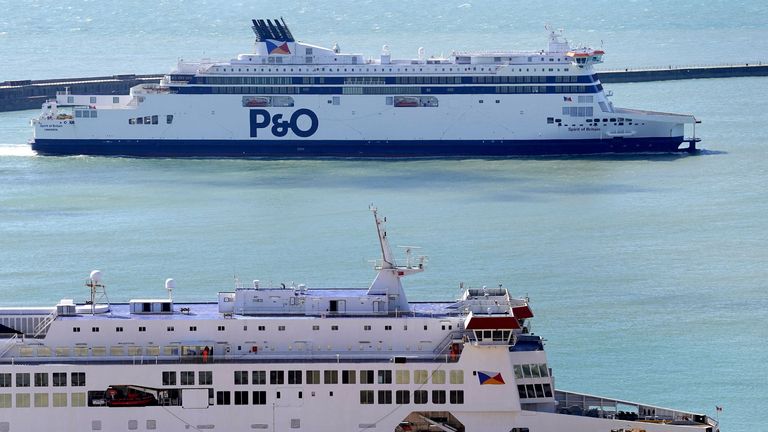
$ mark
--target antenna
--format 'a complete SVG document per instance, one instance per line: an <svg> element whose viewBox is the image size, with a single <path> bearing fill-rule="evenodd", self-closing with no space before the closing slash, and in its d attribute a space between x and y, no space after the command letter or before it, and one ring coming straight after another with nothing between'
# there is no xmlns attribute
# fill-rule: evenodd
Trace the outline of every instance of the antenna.
<svg viewBox="0 0 768 432"><path fill-rule="evenodd" d="M173 290L175 289L176 285L175 280L172 278L168 278L165 282L165 288L168 292L168 297L171 302L173 299Z"/></svg>
<svg viewBox="0 0 768 432"><path fill-rule="evenodd" d="M85 285L90 288L91 315L95 315L95 306L98 301L104 300L109 310L109 301L106 292L106 286L102 282L102 273L98 270L93 270L86 281Z"/></svg>
<svg viewBox="0 0 768 432"><path fill-rule="evenodd" d="M384 225L386 218L382 219L378 217L377 208L371 204L369 208L373 214L375 221L381 249L382 253L382 268L386 268L390 269L395 268L395 261L387 238L387 234Z"/></svg>

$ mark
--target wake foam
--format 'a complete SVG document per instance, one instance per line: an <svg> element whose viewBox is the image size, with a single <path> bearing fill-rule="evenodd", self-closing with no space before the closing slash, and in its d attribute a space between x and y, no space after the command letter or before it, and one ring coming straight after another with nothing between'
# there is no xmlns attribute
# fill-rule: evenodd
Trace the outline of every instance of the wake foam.
<svg viewBox="0 0 768 432"><path fill-rule="evenodd" d="M27 157L32 156L36 156L36 152L32 150L31 146L27 144L0 144L0 157L8 156Z"/></svg>

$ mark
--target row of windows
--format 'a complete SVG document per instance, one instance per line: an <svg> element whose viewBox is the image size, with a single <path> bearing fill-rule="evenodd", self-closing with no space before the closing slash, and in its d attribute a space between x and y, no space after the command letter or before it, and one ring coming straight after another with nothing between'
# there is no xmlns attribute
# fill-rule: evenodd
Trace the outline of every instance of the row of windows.
<svg viewBox="0 0 768 432"><path fill-rule="evenodd" d="M540 364L532 364L514 365L514 371L516 379L529 378L534 378L549 377L549 373L546 363Z"/></svg>
<svg viewBox="0 0 768 432"><path fill-rule="evenodd" d="M188 84L229 85L363 85L434 84L488 84L543 83L590 83L598 81L596 76L583 75L553 76L525 75L527 76L413 76L393 77L371 76L349 77L244 77L204 76L192 78Z"/></svg>
<svg viewBox="0 0 768 432"><path fill-rule="evenodd" d="M75 117L78 118L96 118L98 117L97 110L93 109L90 109L86 110L75 110Z"/></svg>
<svg viewBox="0 0 768 432"><path fill-rule="evenodd" d="M267 398L266 391L234 391L234 405L249 405L249 396L252 396L251 400L253 405L267 405ZM216 405L231 405L232 403L231 393L228 391L218 391L216 394Z"/></svg>
<svg viewBox="0 0 768 432"><path fill-rule="evenodd" d="M597 118L593 119L589 118L584 121L590 125L598 126L598 123L603 122L604 126L610 123L617 125L624 126L625 122L629 125L643 125L646 123L633 123L631 118L625 118ZM562 119L551 117L547 117L547 123L550 124L556 123L561 126Z"/></svg>
<svg viewBox="0 0 768 432"><path fill-rule="evenodd" d="M543 398L548 398L552 397L552 391L551 386L548 382L543 384L522 384L518 385L518 390L520 399Z"/></svg>
<svg viewBox="0 0 768 432"><path fill-rule="evenodd" d="M159 124L159 115L151 115L153 116L148 116L133 118L128 118L128 123L132 125L136 124L137 125L155 125ZM173 121L173 115L166 115L166 124L171 124Z"/></svg>
<svg viewBox="0 0 768 432"><path fill-rule="evenodd" d="M51 381L49 381L49 373L45 372L37 372L33 374L29 373L15 373L15 387L30 387L32 383L31 378L34 378L34 387L46 387L50 384L55 387L63 387L67 386L67 380L68 376L66 372L54 372L50 374ZM72 386L85 386L85 372L72 372L70 375ZM11 373L0 373L0 387L11 387L13 382Z"/></svg>
<svg viewBox="0 0 768 432"><path fill-rule="evenodd" d="M512 93L528 94L533 93L596 93L602 90L602 85L571 85L503 86L419 87L390 86L382 87L308 87L260 86L213 86L187 87L175 89L174 92L180 94L360 94L367 95L390 94L489 94Z"/></svg>
<svg viewBox="0 0 768 432"><path fill-rule="evenodd" d="M92 95L89 99L89 103L94 104L98 103L97 102L97 97L93 96ZM69 104L73 104L74 102L74 96L68 96L67 99L67 103ZM120 101L120 100L119 96L116 96L112 98L112 102L117 105Z"/></svg>
<svg viewBox="0 0 768 432"><path fill-rule="evenodd" d="M356 68L328 67L316 67L312 68L292 67L275 67L274 72L326 72L353 72L357 71L362 73L379 72L379 67ZM234 67L213 67L214 72L255 72L263 73L268 72L273 72L272 68L245 68L239 67L236 71ZM417 72L417 67L380 67L380 72ZM486 67L468 66L455 68L455 72L468 72L485 71ZM282 63L282 57L269 56L269 63ZM524 69L527 72L544 72L548 69L542 68L538 69L529 67ZM423 67L419 67L418 72L434 73L438 72L437 68L427 69L425 72ZM454 67L441 67L439 72L454 72ZM570 71L568 65L562 64L562 72ZM548 68L549 73L555 71L561 72L561 68ZM456 61L460 64L469 64L471 60L468 57L466 61ZM488 67L488 72L493 72L499 69L498 67ZM538 63L529 57L527 62L533 62ZM353 56L352 60L354 64L358 58ZM519 67L517 72L523 72L523 68ZM510 68L510 71L514 72L514 68ZM545 61L542 57L541 62Z"/></svg>
<svg viewBox="0 0 768 432"><path fill-rule="evenodd" d="M411 403L418 404L428 404L430 400L434 404L464 404L464 390L434 390L430 391L424 390L416 390L412 392L408 390L360 390L360 404L391 404L406 405ZM216 405L267 405L267 391L216 391ZM281 399L281 392L275 392L275 399ZM298 398L303 399L303 391L298 391Z"/></svg>
<svg viewBox="0 0 768 432"><path fill-rule="evenodd" d="M48 393L17 393L15 396L15 404L12 406L13 399L11 394L4 393L0 393L0 408L16 408L43 407L67 407L68 398L66 393L53 393L49 395ZM71 393L69 402L71 407L82 407L86 406L86 393Z"/></svg>
<svg viewBox="0 0 768 432"><path fill-rule="evenodd" d="M389 390L360 390L360 404L393 404L393 391ZM464 394L463 390L451 390L446 392L445 390L431 390L431 402L434 404L446 404L446 395L450 404L464 404ZM399 405L411 403L411 392L407 390L396 390L394 393L394 403ZM412 392L414 404L425 404L429 403L429 396L430 392L426 390L416 390ZM373 399L375 394L376 400Z"/></svg>
<svg viewBox="0 0 768 432"><path fill-rule="evenodd" d="M431 103L437 104L437 99L433 97L418 98L420 99L424 99L424 103L428 104ZM268 326L259 325L257 327L257 331L266 331ZM81 332L81 327L76 326L71 328L73 332L77 333ZM363 329L365 331L371 331L373 326L364 324ZM188 327L189 331L198 331L198 326L194 325ZM322 327L318 325L312 325L312 331L319 331ZM442 330L452 330L452 325L442 325ZM116 332L123 332L125 327L118 326L114 328ZM276 327L278 331L286 331L286 326L280 325ZM331 325L330 330L335 331L339 331L339 325ZM225 331L226 327L222 325L217 325L217 331ZM383 328L386 331L392 331L392 325L384 325ZM146 326L138 326L138 332L146 332ZM167 326L165 331L175 331L175 326ZM100 327L92 327L91 331L95 333L100 331ZM402 330L406 331L408 330L408 326L404 325ZM242 327L243 331L247 331L248 329L247 325ZM423 330L428 331L428 325L424 325ZM392 101L388 99L387 104L392 104ZM395 98L396 102L399 99Z"/></svg>
<svg viewBox="0 0 768 432"><path fill-rule="evenodd" d="M579 117L593 117L593 107L589 106L580 106L578 107L572 106L568 107L562 107L562 115L566 116Z"/></svg>
<svg viewBox="0 0 768 432"><path fill-rule="evenodd" d="M179 382L180 385L195 385L195 371L180 371L179 374L180 381ZM176 371L162 371L162 383L166 386L172 386L177 384L177 376ZM213 383L211 371L198 371L198 385L212 385Z"/></svg>
<svg viewBox="0 0 768 432"><path fill-rule="evenodd" d="M411 370L405 370L388 370L326 370L322 371L318 370L287 370L287 384L339 384L357 384L410 384L411 378ZM428 384L431 376L431 384L445 384L448 377L450 384L464 384L464 370L458 370L437 370L433 371L423 370L414 370L413 375L413 384ZM234 385L267 385L267 371L262 370L252 371L234 371ZM269 371L269 384L286 384L286 371L278 370ZM175 372L163 372L163 379L164 385L175 385ZM166 374L173 375L172 384L166 384Z"/></svg>

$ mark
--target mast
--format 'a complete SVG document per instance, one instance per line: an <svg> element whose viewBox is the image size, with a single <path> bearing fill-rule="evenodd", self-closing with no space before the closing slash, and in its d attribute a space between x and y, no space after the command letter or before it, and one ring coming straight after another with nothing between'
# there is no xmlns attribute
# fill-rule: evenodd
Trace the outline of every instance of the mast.
<svg viewBox="0 0 768 432"><path fill-rule="evenodd" d="M387 218L379 218L376 207L372 206L369 208L373 213L380 245L382 256L381 262L376 265L376 269L378 273L368 290L368 295L387 295L388 312L406 312L410 310L409 305L400 280L404 276L423 271L426 257L422 256L417 259L417 263L414 265L410 256L411 247L407 249L407 259L405 265L398 265L395 260L388 239L386 230L384 226Z"/></svg>

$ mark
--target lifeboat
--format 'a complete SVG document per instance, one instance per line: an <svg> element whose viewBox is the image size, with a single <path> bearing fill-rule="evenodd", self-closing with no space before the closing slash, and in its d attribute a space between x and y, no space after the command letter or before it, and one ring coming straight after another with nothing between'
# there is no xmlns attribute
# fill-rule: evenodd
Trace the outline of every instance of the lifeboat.
<svg viewBox="0 0 768 432"><path fill-rule="evenodd" d="M417 98L397 98L394 105L396 107L418 107L419 105L419 99Z"/></svg>
<svg viewBox="0 0 768 432"><path fill-rule="evenodd" d="M267 98L262 98L258 97L256 98L252 98L247 100L245 104L246 107L267 107L271 104L269 104L269 99Z"/></svg>
<svg viewBox="0 0 768 432"><path fill-rule="evenodd" d="M129 387L110 386L105 393L106 405L109 407L140 407L154 405L157 403L157 399L152 394Z"/></svg>

